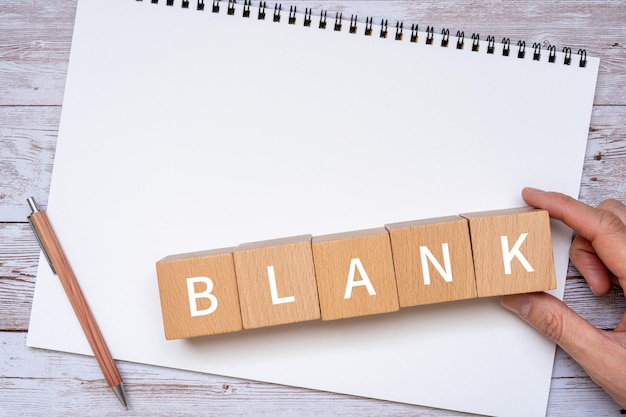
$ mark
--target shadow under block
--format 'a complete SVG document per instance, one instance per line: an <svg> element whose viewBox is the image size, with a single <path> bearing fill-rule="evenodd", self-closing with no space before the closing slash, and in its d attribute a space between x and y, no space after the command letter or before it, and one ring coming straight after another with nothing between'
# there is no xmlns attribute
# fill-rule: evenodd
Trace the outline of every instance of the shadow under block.
<svg viewBox="0 0 626 417"><path fill-rule="evenodd" d="M169 256L159 261L156 266L166 340L177 339L231 332L242 330L242 324L232 250L229 248Z"/></svg>
<svg viewBox="0 0 626 417"><path fill-rule="evenodd" d="M533 208L521 208L462 214L469 222L478 295L482 297L540 291L556 288L549 216L547 211Z"/></svg>
<svg viewBox="0 0 626 417"><path fill-rule="evenodd" d="M312 246L316 273L322 319L331 320L382 313L398 311L399 307L390 241L386 229L378 228L358 231L314 237Z"/></svg>
<svg viewBox="0 0 626 417"><path fill-rule="evenodd" d="M462 217L452 216L390 224L385 226L390 235L400 307L406 307L473 298L477 296L468 221Z"/></svg>
<svg viewBox="0 0 626 417"><path fill-rule="evenodd" d="M249 329L320 319L320 313L315 274L311 248L311 235L306 235L240 245L234 253L235 268L239 292L243 327Z"/></svg>

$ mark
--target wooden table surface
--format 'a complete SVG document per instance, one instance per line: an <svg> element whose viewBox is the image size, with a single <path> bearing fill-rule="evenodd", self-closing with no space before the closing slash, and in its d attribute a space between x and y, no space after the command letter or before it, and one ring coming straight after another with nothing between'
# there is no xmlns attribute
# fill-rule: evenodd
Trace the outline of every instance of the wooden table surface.
<svg viewBox="0 0 626 417"><path fill-rule="evenodd" d="M297 415L302 416L335 415L456 416L460 413L202 374L123 362L118 364L124 377L131 410L124 412L104 381L94 358L29 348L25 346L39 252L39 247L25 219L29 212L25 199L33 194L42 207L46 206L64 89L76 4L75 0L19 1L0 0L0 415L140 415L163 416L188 415ZM452 1L424 0L417 2L404 0L334 1L295 0L284 4L295 4L300 11L309 6L318 12L322 9L360 17L373 16L375 22L385 17L391 22L401 21L434 26L436 31L446 28L497 38L510 37L513 44L519 39L558 47L585 48L590 56L600 57L601 62L580 193L580 200L593 205L610 196L626 202L626 3L622 1L504 1ZM563 352L558 348L553 375L548 410L549 416L618 416L622 410ZM606 297L594 297L576 270L570 266L564 299L574 309L599 328L612 329L626 310L623 292L616 288ZM542 88L540 83L528 88Z"/></svg>

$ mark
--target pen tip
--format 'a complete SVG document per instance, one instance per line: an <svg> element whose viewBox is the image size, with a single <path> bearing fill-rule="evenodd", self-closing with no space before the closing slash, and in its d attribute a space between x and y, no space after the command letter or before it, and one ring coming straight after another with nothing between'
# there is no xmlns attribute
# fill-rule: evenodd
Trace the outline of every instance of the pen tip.
<svg viewBox="0 0 626 417"><path fill-rule="evenodd" d="M32 213L36 213L39 210L36 203L34 199L34 197L29 197L27 200L28 203L31 209Z"/></svg>
<svg viewBox="0 0 626 417"><path fill-rule="evenodd" d="M122 383L121 383L111 388L113 391L122 405L127 411L128 407L124 392L123 385Z"/></svg>

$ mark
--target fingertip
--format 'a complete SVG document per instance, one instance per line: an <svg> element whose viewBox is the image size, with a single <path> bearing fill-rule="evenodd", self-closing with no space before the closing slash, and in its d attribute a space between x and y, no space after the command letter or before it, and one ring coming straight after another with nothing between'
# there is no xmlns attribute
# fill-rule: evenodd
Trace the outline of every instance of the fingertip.
<svg viewBox="0 0 626 417"><path fill-rule="evenodd" d="M612 198L601 201L598 205L598 208L610 211L616 214L621 217L626 214L626 206L620 201L616 199L610 199Z"/></svg>
<svg viewBox="0 0 626 417"><path fill-rule="evenodd" d="M535 195L539 193L543 193L545 191L532 187L524 187L522 190L522 194L521 192L522 197L526 203L530 204L528 199Z"/></svg>
<svg viewBox="0 0 626 417"><path fill-rule="evenodd" d="M612 283L611 280L611 275L608 268L595 252L590 242L577 234L572 243L569 253L572 263L587 282L594 295L599 296L605 295L610 291Z"/></svg>
<svg viewBox="0 0 626 417"><path fill-rule="evenodd" d="M542 193L546 191L537 188L531 187L524 187L522 191L522 192L531 193Z"/></svg>
<svg viewBox="0 0 626 417"><path fill-rule="evenodd" d="M532 187L523 187L521 195L524 201L530 206L537 208L542 208L545 197L548 193L544 190Z"/></svg>
<svg viewBox="0 0 626 417"><path fill-rule="evenodd" d="M606 296L610 291L611 287L609 286L598 289L595 287L590 285L590 289L592 293L596 296Z"/></svg>
<svg viewBox="0 0 626 417"><path fill-rule="evenodd" d="M514 295L509 295L501 296L501 305L523 318L527 318L531 307L531 302L527 295L521 294L516 294Z"/></svg>

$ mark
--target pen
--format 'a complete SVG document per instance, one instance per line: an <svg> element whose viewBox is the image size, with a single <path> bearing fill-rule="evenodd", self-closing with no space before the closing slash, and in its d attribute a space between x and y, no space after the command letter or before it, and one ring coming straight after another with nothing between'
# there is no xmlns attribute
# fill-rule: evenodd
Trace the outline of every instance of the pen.
<svg viewBox="0 0 626 417"><path fill-rule="evenodd" d="M39 210L33 197L26 199L32 212L28 219L45 256L53 271L59 278L71 303L77 317L97 360L107 382L123 406L128 409L124 393L122 379L94 318L88 306L74 274L64 254L47 216L44 211Z"/></svg>

